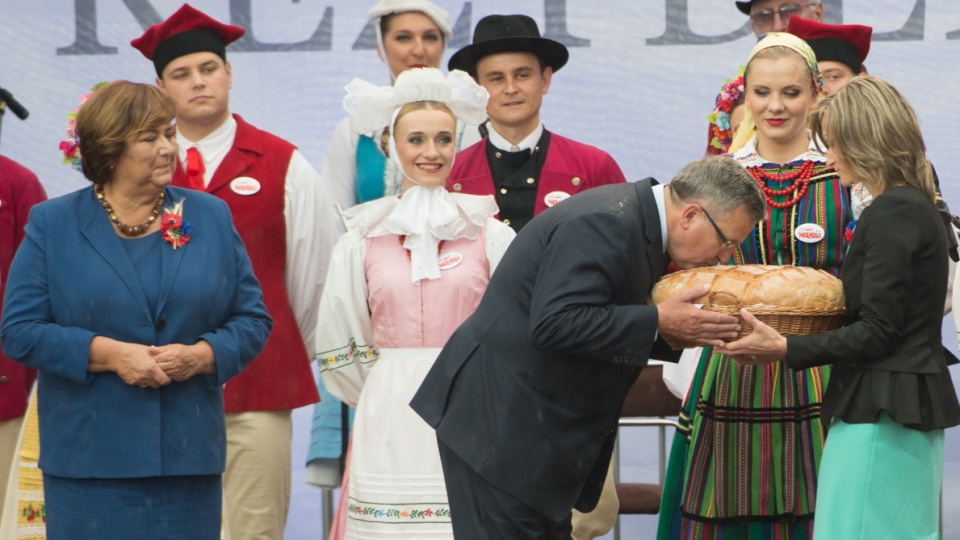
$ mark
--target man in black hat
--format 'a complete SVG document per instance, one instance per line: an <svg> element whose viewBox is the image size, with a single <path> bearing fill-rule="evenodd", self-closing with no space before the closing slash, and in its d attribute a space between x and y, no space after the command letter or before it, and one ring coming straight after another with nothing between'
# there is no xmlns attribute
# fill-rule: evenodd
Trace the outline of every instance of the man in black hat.
<svg viewBox="0 0 960 540"><path fill-rule="evenodd" d="M573 141L545 130L540 120L540 109L543 97L549 90L553 74L565 65L569 57L566 47L558 42L541 37L536 22L526 15L491 15L480 20L475 29L473 43L454 53L448 64L449 70L458 69L469 73L491 94L488 105L489 127L483 140L459 153L447 182L447 189L456 192L496 196L502 221L518 231L535 215L576 193L598 185L626 182L623 173L612 157L600 149Z"/></svg>

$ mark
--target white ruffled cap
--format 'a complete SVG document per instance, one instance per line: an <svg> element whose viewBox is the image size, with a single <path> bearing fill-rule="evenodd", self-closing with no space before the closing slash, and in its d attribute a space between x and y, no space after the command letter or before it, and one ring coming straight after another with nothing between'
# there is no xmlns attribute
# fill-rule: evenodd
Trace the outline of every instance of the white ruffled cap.
<svg viewBox="0 0 960 540"><path fill-rule="evenodd" d="M381 18L387 15L411 12L421 12L431 18L443 34L445 44L452 40L452 27L450 15L446 10L427 0L380 0L368 13L370 19L374 20L378 49L385 54L380 22Z"/></svg>
<svg viewBox="0 0 960 540"><path fill-rule="evenodd" d="M377 86L360 79L354 79L345 88L347 92L343 102L344 109L350 114L351 129L358 134L374 132L390 125L394 113L405 104L420 101L436 101L446 104L459 121L476 126L487 119L486 107L489 96L486 90L464 72L457 70L452 71L445 77L437 68L418 68L405 71L399 75L393 86Z"/></svg>

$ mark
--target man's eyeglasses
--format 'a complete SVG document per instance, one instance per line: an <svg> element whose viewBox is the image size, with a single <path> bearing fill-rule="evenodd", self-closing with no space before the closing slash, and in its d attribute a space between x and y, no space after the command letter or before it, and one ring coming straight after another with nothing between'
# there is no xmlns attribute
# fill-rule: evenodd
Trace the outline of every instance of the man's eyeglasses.
<svg viewBox="0 0 960 540"><path fill-rule="evenodd" d="M700 207L703 213L709 222L711 224L722 243L722 249L727 249L738 246L740 242L735 242L728 239L715 222L705 208L701 205Z"/></svg>
<svg viewBox="0 0 960 540"><path fill-rule="evenodd" d="M820 3L818 2L812 2L805 5L795 4L790 4L780 7L776 12L768 9L760 11L750 14L750 17L754 24L761 27L766 27L772 25L776 14L779 14L780 20L786 22L791 15L799 15L805 9Z"/></svg>

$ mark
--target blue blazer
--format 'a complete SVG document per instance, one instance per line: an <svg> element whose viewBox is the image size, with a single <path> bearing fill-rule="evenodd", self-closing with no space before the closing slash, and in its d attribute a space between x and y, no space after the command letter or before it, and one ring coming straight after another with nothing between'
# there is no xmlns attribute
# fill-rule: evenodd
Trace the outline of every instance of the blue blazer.
<svg viewBox="0 0 960 540"><path fill-rule="evenodd" d="M194 226L189 243L177 249L163 243L160 294L155 310L150 312L143 288L126 252L91 187L36 205L30 215L25 238L11 266L0 332L3 348L10 357L39 371L38 402L41 449L39 465L45 473L69 478L128 478L175 475L222 474L225 463L225 432L222 386L241 371L263 347L272 325L242 241L234 228L227 205L215 196L170 186L166 190L167 204L184 199L183 218ZM90 341L98 335L126 342L160 346L173 343L193 344L202 338L213 347L217 372L154 389L128 385L115 373L88 373Z"/></svg>

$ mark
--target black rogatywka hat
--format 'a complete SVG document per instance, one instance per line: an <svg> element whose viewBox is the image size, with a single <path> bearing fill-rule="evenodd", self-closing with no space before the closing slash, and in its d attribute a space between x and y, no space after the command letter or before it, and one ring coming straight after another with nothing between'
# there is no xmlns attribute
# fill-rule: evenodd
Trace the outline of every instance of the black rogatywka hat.
<svg viewBox="0 0 960 540"><path fill-rule="evenodd" d="M541 37L537 24L533 19L525 15L490 15L477 22L473 37L473 43L462 48L451 57L448 63L448 70L457 69L472 73L478 61L488 55L507 52L529 52L536 55L555 72L564 66L570 57L566 47L559 42Z"/></svg>

